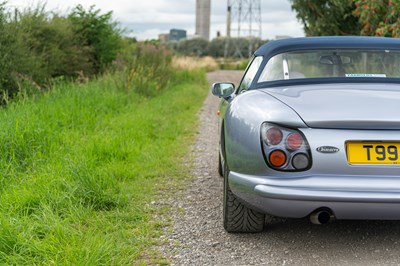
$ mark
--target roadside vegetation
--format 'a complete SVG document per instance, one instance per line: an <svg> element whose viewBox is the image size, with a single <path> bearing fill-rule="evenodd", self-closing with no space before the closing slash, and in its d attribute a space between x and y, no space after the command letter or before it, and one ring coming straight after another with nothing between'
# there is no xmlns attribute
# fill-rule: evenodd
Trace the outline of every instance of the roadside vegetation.
<svg viewBox="0 0 400 266"><path fill-rule="evenodd" d="M83 79L104 73L114 60L121 49L122 42L121 31L113 21L111 12L103 14L97 9L93 7L88 10L79 5L72 9L71 13L64 16L49 12L41 5L23 10L11 10L4 3L0 5L0 66L0 92L3 96L3 101L13 97L17 93L43 90L51 86L54 81L70 80L79 78Z"/></svg>
<svg viewBox="0 0 400 266"><path fill-rule="evenodd" d="M143 260L143 254L149 252L155 243L157 234L166 221L155 219L153 215L166 211L150 204L167 192L172 185L190 174L182 164L193 136L197 112L206 93L206 86L203 72L179 72L174 74L165 90L156 97L144 97L126 87L118 87L119 79L108 75L80 86L73 84L59 84L36 100L22 100L11 104L0 112L1 185L0 208L0 263L19 265L59 264L64 265L128 265L137 260Z"/></svg>
<svg viewBox="0 0 400 266"><path fill-rule="evenodd" d="M172 49L179 53L184 55L197 56L210 56L216 58L249 58L257 48L269 40L262 40L259 38L250 37L252 38L233 38L219 37L209 41L202 38L186 39L181 40L178 42L173 42L169 44Z"/></svg>
<svg viewBox="0 0 400 266"><path fill-rule="evenodd" d="M158 45L137 43L122 37L117 25L112 20L112 15L93 8L86 10L78 5L67 17L47 13L43 7L11 11L3 4L0 9L0 91L2 98L0 113L0 264L15 265L129 265L141 263L157 264L164 262L153 248L159 241L157 237L168 223L167 206L154 204L175 191L179 182L190 176L187 154L194 135L198 111L208 90L204 69L181 70L170 51Z"/></svg>

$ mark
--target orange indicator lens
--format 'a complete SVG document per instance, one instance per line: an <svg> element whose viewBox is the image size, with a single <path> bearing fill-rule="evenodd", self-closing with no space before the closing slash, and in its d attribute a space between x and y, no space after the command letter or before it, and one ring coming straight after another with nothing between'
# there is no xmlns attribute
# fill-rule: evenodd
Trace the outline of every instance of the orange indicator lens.
<svg viewBox="0 0 400 266"><path fill-rule="evenodd" d="M279 150L275 150L271 152L269 156L269 160L272 166L276 167L280 167L284 165L286 162L286 155L283 151Z"/></svg>

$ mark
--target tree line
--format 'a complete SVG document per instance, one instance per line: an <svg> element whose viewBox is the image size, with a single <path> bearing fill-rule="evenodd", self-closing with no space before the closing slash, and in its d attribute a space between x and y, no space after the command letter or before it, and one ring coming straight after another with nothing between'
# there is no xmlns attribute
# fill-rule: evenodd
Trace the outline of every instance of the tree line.
<svg viewBox="0 0 400 266"><path fill-rule="evenodd" d="M369 36L400 37L400 1L395 0L307 0L289 0L292 8L297 14L297 18L303 24L305 35L310 36L361 35ZM199 56L228 57L236 57L245 58L252 54L257 47L269 41L256 38L225 38L221 37L212 40L211 42L203 39L188 39L169 45L176 51L181 54Z"/></svg>
<svg viewBox="0 0 400 266"><path fill-rule="evenodd" d="M178 42L168 44L171 48L180 54L192 56L211 56L217 58L225 57L234 58L249 58L260 45L269 41L265 40L261 40L260 38L230 38L221 37L213 39L211 42L201 38L189 39L185 39Z"/></svg>
<svg viewBox="0 0 400 266"><path fill-rule="evenodd" d="M389 37L400 37L400 1L396 0L355 0L289 0L293 9L297 14L297 18L303 23L305 34L309 36L352 35L378 36Z"/></svg>

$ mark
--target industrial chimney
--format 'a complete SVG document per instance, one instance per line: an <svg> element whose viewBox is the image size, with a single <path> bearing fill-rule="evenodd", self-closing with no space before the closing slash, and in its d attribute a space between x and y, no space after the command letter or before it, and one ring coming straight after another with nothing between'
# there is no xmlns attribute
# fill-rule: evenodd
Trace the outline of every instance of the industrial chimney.
<svg viewBox="0 0 400 266"><path fill-rule="evenodd" d="M196 0L196 31L195 35L204 39L209 40L210 38L210 22L211 4L211 0Z"/></svg>

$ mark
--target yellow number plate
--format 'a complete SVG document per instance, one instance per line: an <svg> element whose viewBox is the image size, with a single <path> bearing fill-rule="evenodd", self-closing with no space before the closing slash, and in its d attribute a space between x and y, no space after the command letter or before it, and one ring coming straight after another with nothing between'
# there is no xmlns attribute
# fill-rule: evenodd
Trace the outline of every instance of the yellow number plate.
<svg viewBox="0 0 400 266"><path fill-rule="evenodd" d="M400 164L400 158L399 154L400 148L400 142L347 142L347 156L349 164Z"/></svg>

